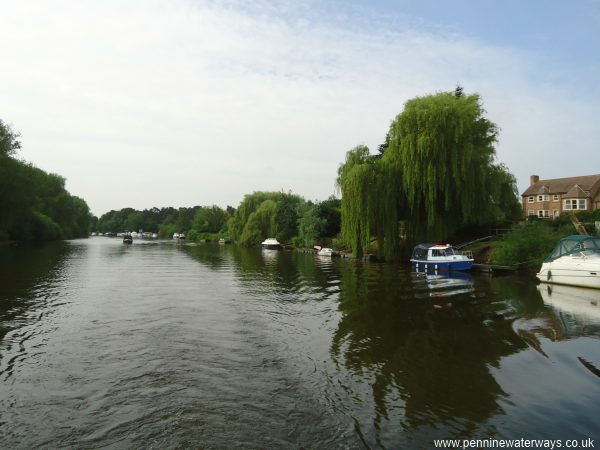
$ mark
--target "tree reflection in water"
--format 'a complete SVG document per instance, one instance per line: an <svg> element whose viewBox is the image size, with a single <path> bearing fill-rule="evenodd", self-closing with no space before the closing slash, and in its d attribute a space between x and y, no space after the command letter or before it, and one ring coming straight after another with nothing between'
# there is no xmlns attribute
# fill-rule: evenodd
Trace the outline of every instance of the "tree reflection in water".
<svg viewBox="0 0 600 450"><path fill-rule="evenodd" d="M471 435L474 428L493 415L502 413L497 397L505 395L489 370L490 366L497 366L501 358L521 350L526 347L512 329L511 321L504 318L508 304L468 293L450 297L452 302L439 309L434 308L431 300L416 299L415 289L407 270L390 264L380 265L348 264L342 267L340 302L342 316L331 347L332 356L359 379L366 372L373 373L372 394L375 404L374 430L381 429L383 420L399 421L403 429L451 427L454 435ZM403 404L399 410L398 399ZM487 298L489 291L483 291Z"/></svg>
<svg viewBox="0 0 600 450"><path fill-rule="evenodd" d="M343 424L349 422L366 447L422 447L435 438L470 438L480 436L544 435L551 428L566 439L579 423L585 432L596 408L580 391L596 382L597 358L582 345L568 349L549 347L548 343L580 336L598 336L598 321L586 322L575 314L560 310L558 304L546 304L534 280L515 277L488 278L476 275L448 279L441 275L415 275L404 265L368 263L342 259L323 260L311 255L283 252L265 255L258 250L231 247L215 250L208 247L193 250L194 257L218 270L227 264L240 282L241 298L254 298L251 314L263 307L270 319L276 318L275 327L265 323L265 336L286 352L284 357L292 371L288 374L301 388L302 395L313 397L328 416L333 416ZM559 409L545 410L541 416L532 405L548 402L580 408L584 416L575 421L563 421L564 413ZM555 387L566 379L578 381L562 392ZM559 300L556 289L552 298Z"/></svg>

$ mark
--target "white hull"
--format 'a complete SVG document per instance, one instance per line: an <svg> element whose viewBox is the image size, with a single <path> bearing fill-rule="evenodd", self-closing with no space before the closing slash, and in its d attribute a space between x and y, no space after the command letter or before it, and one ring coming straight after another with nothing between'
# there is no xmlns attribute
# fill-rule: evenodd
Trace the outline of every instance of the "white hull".
<svg viewBox="0 0 600 450"><path fill-rule="evenodd" d="M600 289L600 257L596 256L588 257L584 257L567 255L550 262L543 263L539 273L537 275L541 282L545 283L558 284Z"/></svg>

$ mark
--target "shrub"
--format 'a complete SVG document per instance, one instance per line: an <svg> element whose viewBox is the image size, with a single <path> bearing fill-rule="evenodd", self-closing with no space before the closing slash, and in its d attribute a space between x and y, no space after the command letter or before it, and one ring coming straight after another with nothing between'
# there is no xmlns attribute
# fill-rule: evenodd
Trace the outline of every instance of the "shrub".
<svg viewBox="0 0 600 450"><path fill-rule="evenodd" d="M560 238L566 236L575 232L572 225L555 223L551 221L533 221L510 232L499 244L494 251L490 261L494 264L503 265L520 265L527 268L538 269L542 262L552 250Z"/></svg>

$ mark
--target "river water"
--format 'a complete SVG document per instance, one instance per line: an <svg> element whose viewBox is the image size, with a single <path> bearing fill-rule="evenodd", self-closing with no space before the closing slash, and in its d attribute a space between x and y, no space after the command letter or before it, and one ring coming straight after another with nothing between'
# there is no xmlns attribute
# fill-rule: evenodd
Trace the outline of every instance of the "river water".
<svg viewBox="0 0 600 450"><path fill-rule="evenodd" d="M406 265L366 263L291 252L272 252L228 246L137 241L126 247L118 239L93 238L31 247L0 247L0 447L14 448L434 448L433 439L539 438L546 439L600 439L600 291L538 286L531 279L469 275L453 278L412 272Z"/></svg>

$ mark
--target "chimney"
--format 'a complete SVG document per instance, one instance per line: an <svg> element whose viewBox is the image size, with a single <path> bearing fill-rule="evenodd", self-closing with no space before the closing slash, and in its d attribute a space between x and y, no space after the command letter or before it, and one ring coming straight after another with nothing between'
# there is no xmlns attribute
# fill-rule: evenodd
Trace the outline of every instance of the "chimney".
<svg viewBox="0 0 600 450"><path fill-rule="evenodd" d="M533 185L539 181L539 176L537 175L531 175L530 178L530 185Z"/></svg>

